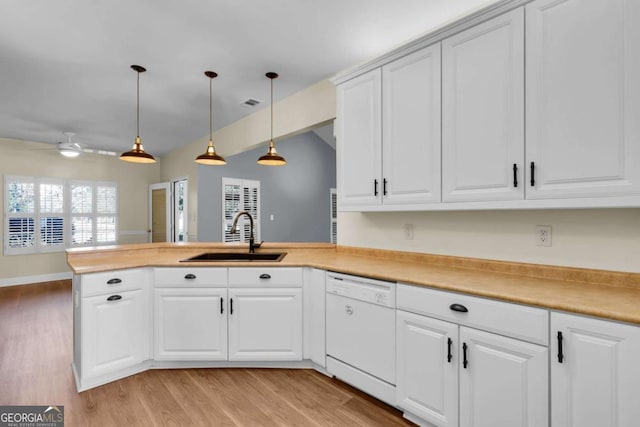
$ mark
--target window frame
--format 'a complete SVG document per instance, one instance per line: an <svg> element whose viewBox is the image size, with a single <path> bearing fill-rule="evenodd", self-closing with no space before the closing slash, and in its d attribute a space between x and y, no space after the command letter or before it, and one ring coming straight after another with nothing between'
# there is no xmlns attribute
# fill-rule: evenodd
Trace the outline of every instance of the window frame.
<svg viewBox="0 0 640 427"><path fill-rule="evenodd" d="M90 246L117 244L119 237L119 202L120 195L118 183L109 181L70 180L58 178L12 175L5 175L3 180L4 190L4 239L3 243L4 255L23 255L62 252L68 248ZM33 188L32 200L33 212L10 212L9 199L10 195L9 188L13 183L32 184ZM10 223L13 218L31 218L33 222L33 240L31 246L15 247L10 247ZM62 185L62 212L55 208L45 212L41 197L43 184ZM91 186L91 213L73 213L73 186ZM42 242L43 223L48 218L60 218L62 222L62 242L49 245ZM72 223L74 217L91 217L91 239L82 243L73 243ZM115 189L114 212L98 212L98 187L109 187ZM114 230L114 240L106 240L98 241L98 217L113 218Z"/></svg>
<svg viewBox="0 0 640 427"><path fill-rule="evenodd" d="M226 219L226 186L235 186L240 187L239 208L234 214L233 217L239 212L247 210L244 201L244 193L245 189L257 189L255 215L252 215L254 223L254 237L256 242L260 242L261 230L261 200L260 181L250 179L222 177L222 192L221 209L222 213L221 236L221 241L225 243L238 243L236 244L248 243L249 239L249 231L248 233L249 220L244 216L239 219L239 226L238 239L231 240L227 240L227 230L232 226L233 218Z"/></svg>

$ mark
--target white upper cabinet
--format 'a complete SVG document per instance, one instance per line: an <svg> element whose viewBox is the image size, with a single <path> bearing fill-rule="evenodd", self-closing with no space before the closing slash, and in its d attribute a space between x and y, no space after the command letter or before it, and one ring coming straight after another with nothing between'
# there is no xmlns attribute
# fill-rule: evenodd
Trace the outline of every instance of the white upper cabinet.
<svg viewBox="0 0 640 427"><path fill-rule="evenodd" d="M533 175L528 177L527 199L585 197L607 197L640 193L640 78L640 3L636 0L538 0L526 5L527 95L527 172L531 172L531 163L534 163Z"/></svg>
<svg viewBox="0 0 640 427"><path fill-rule="evenodd" d="M411 206L440 202L441 126L440 44L436 43L339 85L337 89L338 193L339 209L352 207L382 209L382 205Z"/></svg>
<svg viewBox="0 0 640 427"><path fill-rule="evenodd" d="M523 199L524 137L524 11L519 8L448 38L442 41L442 59L443 115L442 120L443 202L467 201L514 200Z"/></svg>
<svg viewBox="0 0 640 427"><path fill-rule="evenodd" d="M441 93L440 74L441 64L439 43L395 61L382 68L383 105L382 109L383 149L383 164L382 191L384 204L418 204L440 202L441 144Z"/></svg>
<svg viewBox="0 0 640 427"><path fill-rule="evenodd" d="M379 68L345 83L337 87L337 118L336 122L338 206L368 206L380 204L382 191L381 186L381 72Z"/></svg>

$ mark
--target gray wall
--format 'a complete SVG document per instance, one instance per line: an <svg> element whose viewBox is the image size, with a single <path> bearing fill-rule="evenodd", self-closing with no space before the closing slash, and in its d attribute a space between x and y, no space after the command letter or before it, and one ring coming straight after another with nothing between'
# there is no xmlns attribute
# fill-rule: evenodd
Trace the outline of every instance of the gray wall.
<svg viewBox="0 0 640 427"><path fill-rule="evenodd" d="M330 198L329 189L336 187L336 154L334 149L312 132L308 132L276 143L277 152L286 158L288 164L280 167L270 167L258 165L256 160L267 151L265 146L227 158L227 165L220 167L198 165L198 241L221 241L221 219L222 177L259 180L261 187L261 239L265 241L288 242L328 242L330 238ZM274 221L270 221L270 215L274 215Z"/></svg>

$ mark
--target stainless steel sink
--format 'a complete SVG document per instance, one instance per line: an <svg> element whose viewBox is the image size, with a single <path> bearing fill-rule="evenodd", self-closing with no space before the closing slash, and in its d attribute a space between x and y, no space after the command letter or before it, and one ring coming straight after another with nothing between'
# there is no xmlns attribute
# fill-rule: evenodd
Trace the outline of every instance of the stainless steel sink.
<svg viewBox="0 0 640 427"><path fill-rule="evenodd" d="M209 253L205 253L181 260L180 262L249 262L253 261L264 262L280 262L285 256L287 252L269 253L258 253L236 252L211 252Z"/></svg>

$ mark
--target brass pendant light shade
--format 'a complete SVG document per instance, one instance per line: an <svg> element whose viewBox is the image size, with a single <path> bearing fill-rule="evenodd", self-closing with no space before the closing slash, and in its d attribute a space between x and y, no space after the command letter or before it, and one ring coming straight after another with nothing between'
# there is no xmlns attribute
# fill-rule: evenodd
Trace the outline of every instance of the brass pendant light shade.
<svg viewBox="0 0 640 427"><path fill-rule="evenodd" d="M145 152L141 141L139 129L139 89L140 73L147 71L144 67L137 65L131 65L132 69L137 72L137 135L133 146L131 150L121 154L120 159L126 161L136 163L155 163L156 161L154 157L150 154Z"/></svg>
<svg viewBox="0 0 640 427"><path fill-rule="evenodd" d="M209 108L210 112L209 116L210 120L210 137L206 151L195 159L195 163L206 165L225 165L226 161L223 157L216 153L215 148L213 141L212 134L212 80L217 77L217 73L210 71L205 71L205 75L210 79L210 99Z"/></svg>
<svg viewBox="0 0 640 427"><path fill-rule="evenodd" d="M278 77L278 74L274 72L268 72L265 76L271 80L271 129L269 147L267 153L259 158L257 162L258 164L268 166L279 166L286 165L287 163L284 157L281 156L277 153L273 139L273 80Z"/></svg>

